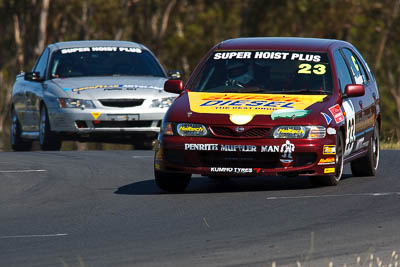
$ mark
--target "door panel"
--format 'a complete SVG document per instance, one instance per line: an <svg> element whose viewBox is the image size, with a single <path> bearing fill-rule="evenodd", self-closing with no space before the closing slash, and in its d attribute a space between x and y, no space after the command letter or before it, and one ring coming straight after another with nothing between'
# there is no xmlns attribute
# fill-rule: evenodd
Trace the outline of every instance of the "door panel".
<svg viewBox="0 0 400 267"><path fill-rule="evenodd" d="M39 131L40 113L40 101L42 94L43 89L42 88L42 83L40 82L31 82L28 87L27 85L25 88L25 97L26 115L26 119L25 124L27 130L32 131Z"/></svg>
<svg viewBox="0 0 400 267"><path fill-rule="evenodd" d="M25 129L24 124L25 126L26 115L25 117L26 112L25 99L25 87L27 82L25 81L23 77L20 77L16 82L13 88L12 99L15 111L16 111L18 118L22 131L26 130Z"/></svg>
<svg viewBox="0 0 400 267"><path fill-rule="evenodd" d="M363 65L356 54L348 48L343 48L342 51L345 58L349 67L354 83L363 85L365 89L365 95L363 96L351 98L350 99L354 107L355 113L355 135L353 145L352 152L356 152L366 147L368 141L366 137L368 130L372 127L371 120L371 109L374 103L370 86L371 83ZM351 153L351 151L347 151L347 155Z"/></svg>

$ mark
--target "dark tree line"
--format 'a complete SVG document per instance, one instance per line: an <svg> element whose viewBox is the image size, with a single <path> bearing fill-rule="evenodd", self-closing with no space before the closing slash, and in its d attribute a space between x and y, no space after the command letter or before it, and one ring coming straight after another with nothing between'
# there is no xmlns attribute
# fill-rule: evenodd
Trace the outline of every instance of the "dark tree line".
<svg viewBox="0 0 400 267"><path fill-rule="evenodd" d="M302 0L296 1L268 0L127 0L0 0L0 135L0 149L8 149L9 108L11 88L16 74L23 70L31 69L35 60L47 44L62 41L74 40L105 39L127 40L142 43L150 48L158 57L166 69L182 69L187 77L203 56L213 45L221 40L238 37L263 36L289 36L331 38L349 41L358 47L374 71L382 94L383 131L382 136L387 141L397 141L400 134L400 22L399 14L400 0Z"/></svg>

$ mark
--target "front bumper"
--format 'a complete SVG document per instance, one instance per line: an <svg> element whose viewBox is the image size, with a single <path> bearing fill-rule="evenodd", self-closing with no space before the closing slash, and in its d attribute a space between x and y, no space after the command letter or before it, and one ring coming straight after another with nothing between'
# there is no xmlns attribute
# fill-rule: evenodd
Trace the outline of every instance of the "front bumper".
<svg viewBox="0 0 400 267"><path fill-rule="evenodd" d="M330 175L334 174L336 165L336 156L333 152L328 153L324 153L324 146L335 147L337 139L333 136L328 136L323 139L279 139L243 140L208 138L191 138L175 136L164 136L160 140L156 151L154 165L156 171L210 175L248 176L267 175L284 175L288 176L301 175L311 176L320 175ZM288 150L291 145L294 151Z"/></svg>
<svg viewBox="0 0 400 267"><path fill-rule="evenodd" d="M50 120L51 130L55 132L60 132L74 134L111 133L149 133L156 134L160 131L161 121L167 109L156 108L152 109L133 109L129 108L107 109L78 109L68 108L64 109L56 108L48 111Z"/></svg>

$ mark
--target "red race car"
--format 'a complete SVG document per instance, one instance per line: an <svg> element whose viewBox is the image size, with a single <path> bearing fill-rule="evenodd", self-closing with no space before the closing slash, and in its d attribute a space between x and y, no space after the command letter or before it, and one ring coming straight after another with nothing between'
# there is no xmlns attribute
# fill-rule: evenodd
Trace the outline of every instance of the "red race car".
<svg viewBox="0 0 400 267"><path fill-rule="evenodd" d="M192 174L199 174L216 179L237 176L264 176L268 175L291 176L308 176L312 185L337 185L342 177L344 163L350 163L353 176L375 176L379 161L379 134L381 122L379 92L375 78L367 63L354 46L347 42L337 40L304 38L239 38L224 41L213 47L206 55L185 84L179 80L167 80L163 90L180 94L169 109L164 118L155 154L154 169L156 183L161 189L172 192L182 191L187 187Z"/></svg>

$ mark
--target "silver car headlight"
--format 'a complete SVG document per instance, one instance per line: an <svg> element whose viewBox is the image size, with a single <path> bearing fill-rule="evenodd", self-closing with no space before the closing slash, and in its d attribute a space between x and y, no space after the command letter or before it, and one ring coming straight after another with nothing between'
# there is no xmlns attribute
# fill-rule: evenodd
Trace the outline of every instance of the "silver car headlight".
<svg viewBox="0 0 400 267"><path fill-rule="evenodd" d="M90 100L77 99L65 98L58 98L60 108L95 108L95 107L94 103Z"/></svg>
<svg viewBox="0 0 400 267"><path fill-rule="evenodd" d="M204 126L206 125L191 123L181 123L177 124L177 133L181 136L203 136L207 135L207 128Z"/></svg>
<svg viewBox="0 0 400 267"><path fill-rule="evenodd" d="M301 138L318 139L325 138L326 134L326 130L325 127L321 126L279 126L274 129L273 133L273 137L276 138L288 138L286 139L295 138Z"/></svg>
<svg viewBox="0 0 400 267"><path fill-rule="evenodd" d="M168 108L173 102L175 98L176 97L167 97L165 98L153 99L151 104L150 107L157 108Z"/></svg>

